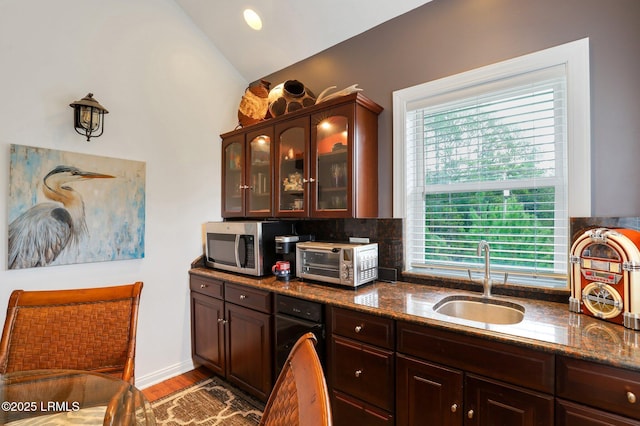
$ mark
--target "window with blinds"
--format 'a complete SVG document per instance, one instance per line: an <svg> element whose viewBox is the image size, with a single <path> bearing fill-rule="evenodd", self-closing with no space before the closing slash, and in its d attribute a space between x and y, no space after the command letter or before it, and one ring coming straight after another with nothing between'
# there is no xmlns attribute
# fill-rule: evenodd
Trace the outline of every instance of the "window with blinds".
<svg viewBox="0 0 640 426"><path fill-rule="evenodd" d="M437 274L466 276L468 272L480 269L484 259L476 254L479 241L486 240L491 246L491 268L497 281L508 272L509 282L527 285L566 287L569 239L569 190L570 186L568 122L574 119L569 110L567 63L559 63L486 79L457 87L449 85L447 89L410 99L403 104L403 122L405 249L405 269Z"/></svg>

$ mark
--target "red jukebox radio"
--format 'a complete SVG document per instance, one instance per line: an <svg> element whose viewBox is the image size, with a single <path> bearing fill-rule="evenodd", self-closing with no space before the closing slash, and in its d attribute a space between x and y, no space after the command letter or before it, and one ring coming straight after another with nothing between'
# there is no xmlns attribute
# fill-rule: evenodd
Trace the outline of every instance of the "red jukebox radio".
<svg viewBox="0 0 640 426"><path fill-rule="evenodd" d="M570 255L570 282L571 288L570 311L584 314L622 325L633 330L640 329L640 237L640 232L629 229L608 229L600 228L586 231L573 243Z"/></svg>

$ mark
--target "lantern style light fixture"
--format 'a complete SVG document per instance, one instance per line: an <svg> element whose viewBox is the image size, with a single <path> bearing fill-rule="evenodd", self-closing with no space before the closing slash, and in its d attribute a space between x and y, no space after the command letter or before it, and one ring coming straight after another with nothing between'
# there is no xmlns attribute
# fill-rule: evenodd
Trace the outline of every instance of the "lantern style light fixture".
<svg viewBox="0 0 640 426"><path fill-rule="evenodd" d="M93 97L93 93L88 93L85 97L78 101L73 102L69 105L74 109L74 126L77 133L87 137L87 141L90 141L90 137L97 137L101 136L104 130L104 114L108 114L108 110L98 103Z"/></svg>

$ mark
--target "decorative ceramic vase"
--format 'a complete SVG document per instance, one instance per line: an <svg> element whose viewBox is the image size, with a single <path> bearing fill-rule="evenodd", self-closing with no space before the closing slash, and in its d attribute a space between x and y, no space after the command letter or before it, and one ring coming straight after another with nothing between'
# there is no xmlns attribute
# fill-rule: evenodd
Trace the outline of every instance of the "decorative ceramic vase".
<svg viewBox="0 0 640 426"><path fill-rule="evenodd" d="M307 88L304 84L296 80L288 80L277 85L269 92L268 99L268 107L269 111L273 117L279 116L287 113L301 109L308 106L314 105L316 98L312 91Z"/></svg>
<svg viewBox="0 0 640 426"><path fill-rule="evenodd" d="M239 125L243 127L249 125L253 124L265 119L268 111L268 101L270 82L261 79L260 81L252 83L245 91L240 103L238 111L238 119Z"/></svg>

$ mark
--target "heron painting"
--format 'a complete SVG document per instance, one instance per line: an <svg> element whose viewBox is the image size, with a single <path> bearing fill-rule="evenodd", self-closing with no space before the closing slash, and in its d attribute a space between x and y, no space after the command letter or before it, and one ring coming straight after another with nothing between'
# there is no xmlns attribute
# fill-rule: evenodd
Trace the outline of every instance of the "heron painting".
<svg viewBox="0 0 640 426"><path fill-rule="evenodd" d="M101 261L132 259L144 257L145 190L145 163L136 161L124 160L11 144L10 171L8 253L8 269L16 269Z"/></svg>

